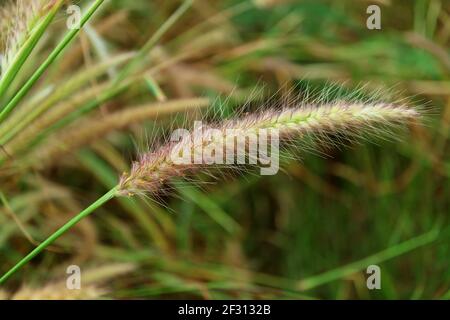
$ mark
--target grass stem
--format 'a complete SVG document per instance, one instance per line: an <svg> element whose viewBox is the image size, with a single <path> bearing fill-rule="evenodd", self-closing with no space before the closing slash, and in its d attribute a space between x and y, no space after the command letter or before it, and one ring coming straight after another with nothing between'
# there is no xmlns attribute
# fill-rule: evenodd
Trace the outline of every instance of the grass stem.
<svg viewBox="0 0 450 320"><path fill-rule="evenodd" d="M26 264L55 241L69 230L81 220L103 205L108 201L113 198L114 198L117 192L117 187L114 187L104 195L74 217L44 241L26 256L15 265L7 272L0 278L0 284L2 284L7 280L22 267Z"/></svg>
<svg viewBox="0 0 450 320"><path fill-rule="evenodd" d="M19 103L26 95L33 86L40 78L47 69L56 59L59 55L70 43L80 31L82 26L84 26L91 17L104 1L105 0L96 0L88 10L81 20L79 29L77 28L71 30L66 34L62 40L30 78L22 87L12 99L6 105L0 113L0 123L4 121L9 114Z"/></svg>
<svg viewBox="0 0 450 320"><path fill-rule="evenodd" d="M27 41L23 45L17 54L10 68L6 72L0 81L0 97L4 96L9 88L9 87L31 54L33 50L54 18L57 12L61 6L64 1L60 0L53 8L45 17L35 30L32 33Z"/></svg>

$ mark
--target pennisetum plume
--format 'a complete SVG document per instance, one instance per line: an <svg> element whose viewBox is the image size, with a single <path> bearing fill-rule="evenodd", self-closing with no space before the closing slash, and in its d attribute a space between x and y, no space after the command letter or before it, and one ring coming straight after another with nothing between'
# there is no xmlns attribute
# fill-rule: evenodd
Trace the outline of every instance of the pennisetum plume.
<svg viewBox="0 0 450 320"><path fill-rule="evenodd" d="M121 178L117 192L121 195L130 195L148 193L157 193L161 188L163 184L174 178L182 177L206 169L214 160L215 155L202 152L202 150L218 150L224 147L223 154L224 158L228 154L236 155L239 147L235 134L227 134L228 129L236 130L244 137L254 136L259 141L263 139L270 140L270 136L265 134L269 130L277 130L281 141L293 139L307 135L312 135L318 137L331 133L342 133L348 135L371 131L375 129L377 125L392 125L405 122L415 118L419 115L417 111L406 107L383 103L367 104L360 102L350 102L338 101L317 106L310 105L286 108L281 110L272 109L215 125L201 127L196 129L202 134L188 136L175 143L169 143L152 152L145 153L141 156L139 161L134 163L130 173L124 173ZM178 164L173 161L173 154L187 149L192 157L197 154L201 154L202 158L201 163L189 163ZM214 133L220 131L221 139L214 139ZM202 137L203 141L195 141L195 136ZM264 131L264 136L259 135ZM249 143L241 140L241 143Z"/></svg>
<svg viewBox="0 0 450 320"><path fill-rule="evenodd" d="M228 148L236 148L236 145L221 144L216 146L218 142L212 138L218 131L224 141L230 140L227 129L237 129L244 135L254 135L258 136L261 130L278 130L280 142L301 141L309 137L316 137L319 141L330 134L341 134L353 136L360 136L367 133L376 132L393 126L405 124L420 117L420 113L415 109L402 105L353 99L349 101L339 100L327 102L303 103L292 103L282 108L271 108L202 127L198 129L202 131L202 137L208 137L199 144L191 143L191 137L184 137L176 142L168 142L158 147L154 150L141 155L139 161L134 163L130 172L122 174L119 184L76 216L53 234L20 261L0 279L0 283L4 282L19 269L77 223L111 199L117 196L129 196L148 193L152 195L156 195L164 185L172 180L198 173L209 169L212 163L209 155L203 156L201 161L193 164L175 162L171 156L181 150L187 150L193 155L200 153L197 147L219 149L224 145L224 152L233 151Z"/></svg>

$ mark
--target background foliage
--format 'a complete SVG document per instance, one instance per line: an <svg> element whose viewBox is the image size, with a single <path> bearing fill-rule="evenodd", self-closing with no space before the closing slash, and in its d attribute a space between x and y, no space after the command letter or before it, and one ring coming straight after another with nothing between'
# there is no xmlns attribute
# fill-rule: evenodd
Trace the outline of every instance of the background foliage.
<svg viewBox="0 0 450 320"><path fill-rule="evenodd" d="M138 151L157 139L175 120L193 117L208 98L212 108L233 108L261 91L282 93L293 88L301 95L306 82L315 89L325 88L332 81L352 90L363 82L368 90L393 87L396 99L414 96L414 103L433 106L424 126L415 126L398 141L359 144L318 154L302 154L302 161L290 161L278 175L269 178L249 174L210 184L177 184L172 192L155 202L150 199L113 200L70 232L7 283L4 295L11 295L25 285L33 295L48 297L49 291L68 298L72 294L58 284L70 263L82 267L86 298L177 298L358 299L375 298L392 299L449 298L450 270L449 185L450 73L450 2L443 0L389 1L284 1L280 0L226 1L196 0L190 9L169 27L144 58L123 91L107 85L116 79L120 64L109 64L103 73L92 76L88 72L117 55L138 50L153 36L180 5L180 1L115 0L107 1L79 37L51 67L21 106L49 103L49 110L70 110L71 123L51 120L48 110L38 117L46 130L25 128L42 140L17 150L4 143L1 190L4 195L0 218L0 271L8 268L56 228L115 184L119 173L125 170ZM64 31L65 15L61 12L15 85L16 90L35 66L44 59ZM158 107L163 116L126 121L115 129L107 124L105 132L93 134L108 115L137 106ZM372 263L382 267L382 289L370 291L366 289L366 267ZM381 6L382 30L366 29L366 7L374 2ZM181 101L181 110L164 115L164 106L172 101ZM60 96L45 95L55 85ZM88 106L94 106L83 116L76 111ZM77 76L84 77L80 84L69 83ZM89 1L76 1L82 6Z"/></svg>

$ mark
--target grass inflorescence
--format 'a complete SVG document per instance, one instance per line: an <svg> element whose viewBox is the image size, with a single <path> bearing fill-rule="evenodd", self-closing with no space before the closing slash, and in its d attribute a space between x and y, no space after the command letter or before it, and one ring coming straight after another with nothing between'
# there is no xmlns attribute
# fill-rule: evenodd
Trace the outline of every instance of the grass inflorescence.
<svg viewBox="0 0 450 320"><path fill-rule="evenodd" d="M306 135L314 135L319 137L331 133L344 133L348 135L362 135L365 131L376 130L377 126L389 127L398 124L405 124L420 117L420 113L414 109L402 105L398 106L385 103L372 103L335 101L327 104L307 105L296 107L287 107L281 110L271 109L250 114L241 118L222 122L213 127L209 126L198 128L202 133L201 141L195 141L195 135L181 138L179 142L171 142L161 146L157 150L141 155L140 161L133 164L131 172L123 174L118 185L77 215L35 249L0 279L1 284L21 267L79 222L115 196L129 196L148 193L155 195L160 191L165 183L202 170L207 170L214 155L202 153L204 148L223 149L225 158L227 151L236 154L237 143L222 143L237 137L228 135L227 129L237 129L245 136L253 134L260 141L260 131L277 129L282 139L302 139ZM173 163L172 154L188 148L193 160L196 154L200 154L202 160L198 163L190 162L186 164ZM216 146L217 141L212 130L218 130L222 138L221 144ZM270 135L264 139L271 139Z"/></svg>
<svg viewBox="0 0 450 320"><path fill-rule="evenodd" d="M448 297L450 292L441 279L448 259L440 240L450 233L445 228L450 165L447 159L449 126L446 46L449 40L447 15L434 2L421 20L424 4L405 11L401 4L393 4L383 12L383 32L371 33L359 26L366 8L331 1L324 7L320 1L226 1L222 3L207 0L131 1L82 0L72 3L81 7L80 29L66 26L68 0L8 0L0 4L0 177L1 185L0 244L4 273L0 280L0 298L55 298L144 297L259 298L345 298ZM75 296L66 291L56 266L106 263L133 262L128 280L110 279L117 291L109 291L94 283ZM272 155L282 157L281 170L272 177L258 177L254 168L265 169L260 153L228 159L227 155L266 144ZM383 291L367 293L361 273L370 263L383 266ZM408 20L394 22L389 16L391 8L414 13L412 29L405 38L395 30ZM422 100L436 97L436 117L430 126L421 126L426 111ZM260 82L264 82L277 97L261 100ZM176 140L167 137L179 128L191 134ZM179 163L173 157L187 151L189 162ZM405 265L415 276L402 277ZM256 138L257 145L235 136ZM376 88L399 86L390 93ZM423 264L433 256L434 266ZM218 178L233 173L235 179ZM418 95L421 100L410 101L409 97ZM31 260L42 253L46 259ZM355 85L364 82L366 90ZM316 95L308 87L317 88Z"/></svg>
<svg viewBox="0 0 450 320"><path fill-rule="evenodd" d="M295 105L286 107L279 110L273 108L246 115L246 116L216 124L203 126L197 129L202 141L195 141L195 132L191 135L184 137L178 142L169 142L155 150L142 154L139 161L133 164L131 172L123 174L120 180L118 192L124 195L144 194L147 192L155 194L161 190L163 185L171 180L186 176L187 174L204 170L208 170L209 164L213 163L214 153L203 153L204 149L218 150L223 149L223 164L228 154L238 154L236 136L227 133L228 128L238 130L239 134L246 137L254 135L259 142L261 138L259 134L262 130L277 130L281 140L303 140L307 135L316 137L319 145L327 143L322 137L331 134L344 134L348 137L355 136L361 136L372 131L381 132L387 128L400 124L405 124L420 118L420 113L416 110L407 106L384 103L371 103L344 101L335 101L322 104L313 104L298 102L290 102ZM188 149L192 158L189 164L175 164L172 158L172 154ZM194 158L197 153L201 155L201 163L194 163ZM221 139L215 139L213 130L219 130ZM270 136L266 136L266 143L270 143ZM234 168L232 163L229 167Z"/></svg>

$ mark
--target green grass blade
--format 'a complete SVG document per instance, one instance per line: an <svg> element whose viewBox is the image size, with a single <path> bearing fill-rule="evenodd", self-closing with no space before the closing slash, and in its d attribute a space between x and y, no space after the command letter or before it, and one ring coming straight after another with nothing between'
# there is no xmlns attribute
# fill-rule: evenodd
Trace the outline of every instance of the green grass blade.
<svg viewBox="0 0 450 320"><path fill-rule="evenodd" d="M39 99L33 102L24 104L17 108L13 114L4 122L0 126L0 144L4 145L12 139L31 123L62 100L69 97L87 83L93 79L97 78L103 74L109 69L119 64L122 64L132 58L133 54L126 53L114 57L80 72L70 77L70 79L64 83L55 87L49 95L44 99Z"/></svg>
<svg viewBox="0 0 450 320"><path fill-rule="evenodd" d="M17 93L13 98L5 107L0 113L0 123L4 121L9 114L19 103L26 95L33 86L39 79L47 69L56 59L60 54L70 43L80 31L82 26L83 27L96 11L105 0L96 0L84 15L80 23L80 29L73 29L65 35L63 39L51 53L43 63Z"/></svg>
<svg viewBox="0 0 450 320"><path fill-rule="evenodd" d="M163 233L160 231L158 226L147 214L146 209L141 206L138 202L129 198L118 197L117 200L121 206L131 214L139 223L149 236L150 240L154 241L156 246L164 252L169 250L169 244L165 238ZM94 173L102 184L108 188L114 187L117 183L117 173L107 164L102 161L94 152L87 150L83 150L78 153L78 158L80 162Z"/></svg>
<svg viewBox="0 0 450 320"><path fill-rule="evenodd" d="M22 267L26 264L65 233L69 230L81 220L90 214L111 199L116 196L116 188L113 188L85 209L78 214L59 229L55 232L20 261L6 273L0 278L0 284L2 284L14 274Z"/></svg>
<svg viewBox="0 0 450 320"><path fill-rule="evenodd" d="M59 0L57 4L55 4L51 11L47 13L45 17L33 30L29 38L25 42L19 50L16 55L10 67L9 67L0 81L0 97L3 97L6 93L14 79L25 63L48 27L53 20L55 16L62 4L63 0Z"/></svg>
<svg viewBox="0 0 450 320"><path fill-rule="evenodd" d="M429 244L436 240L440 233L439 228L435 227L426 233L391 247L365 258L335 269L330 270L318 275L310 277L300 281L297 286L301 290L309 290L321 285L349 276L373 264L377 264L401 255L418 248Z"/></svg>
<svg viewBox="0 0 450 320"><path fill-rule="evenodd" d="M180 186L177 188L181 195L185 197L191 201L196 204L206 212L211 218L228 232L231 234L235 234L237 232L241 230L240 225L234 220L218 205L212 200L194 187L179 182Z"/></svg>

